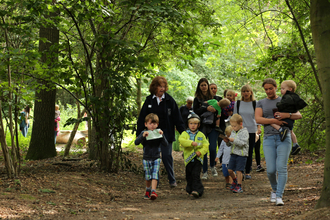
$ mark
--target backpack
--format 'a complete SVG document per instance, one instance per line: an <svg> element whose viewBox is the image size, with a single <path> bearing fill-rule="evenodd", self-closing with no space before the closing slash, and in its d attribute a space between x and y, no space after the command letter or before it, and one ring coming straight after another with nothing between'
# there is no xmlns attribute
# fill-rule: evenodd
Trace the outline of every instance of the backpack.
<svg viewBox="0 0 330 220"><path fill-rule="evenodd" d="M236 101L237 107L237 114L239 114L239 112L240 100L238 100ZM255 100L251 103L253 103L253 107L255 111L256 105L256 100Z"/></svg>

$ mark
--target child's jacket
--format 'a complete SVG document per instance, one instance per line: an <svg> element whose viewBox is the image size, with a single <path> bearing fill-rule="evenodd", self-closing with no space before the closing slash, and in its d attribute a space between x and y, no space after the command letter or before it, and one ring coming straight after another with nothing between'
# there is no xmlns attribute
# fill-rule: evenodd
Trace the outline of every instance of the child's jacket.
<svg viewBox="0 0 330 220"><path fill-rule="evenodd" d="M185 167L192 159L196 158L197 159L203 164L203 158L204 156L208 151L209 142L208 141L204 134L200 131L197 132L194 142L198 143L198 146L194 147L193 145L192 147L192 140L190 140L190 136L187 131L190 131L188 130L183 132L182 132L179 138L179 141L182 147L184 148L183 153L184 151L184 157ZM197 150L198 151L202 154L198 158L196 155Z"/></svg>
<svg viewBox="0 0 330 220"><path fill-rule="evenodd" d="M153 161L159 158L160 158L161 146L162 145L167 146L168 144L168 142L164 135L162 138L161 138L150 140L146 140L146 137L143 137L143 133L146 131L142 131L135 141L135 145L139 145L141 142L143 146L143 159Z"/></svg>
<svg viewBox="0 0 330 220"><path fill-rule="evenodd" d="M227 146L231 146L231 154L234 154L240 156L248 156L249 144L249 134L247 128L243 127L243 128L236 132L237 131L232 131L230 138L234 138L234 141L232 142L228 141Z"/></svg>
<svg viewBox="0 0 330 220"><path fill-rule="evenodd" d="M301 109L307 106L307 103L302 99L295 93L288 91L286 91L281 100L281 101L276 104L277 107L279 112L295 113Z"/></svg>

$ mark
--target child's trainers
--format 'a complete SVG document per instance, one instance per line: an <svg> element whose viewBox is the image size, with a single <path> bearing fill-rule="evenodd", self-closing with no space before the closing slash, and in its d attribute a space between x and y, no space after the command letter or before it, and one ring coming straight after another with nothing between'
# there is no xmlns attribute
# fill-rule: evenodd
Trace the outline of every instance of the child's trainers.
<svg viewBox="0 0 330 220"><path fill-rule="evenodd" d="M155 200L158 196L156 193L156 192L153 191L151 194L150 198L151 200Z"/></svg>
<svg viewBox="0 0 330 220"><path fill-rule="evenodd" d="M295 155L298 154L301 149L301 147L297 144L295 144L292 148L291 155Z"/></svg>
<svg viewBox="0 0 330 220"><path fill-rule="evenodd" d="M236 185L236 186L233 191L233 193L242 193L243 191L240 185Z"/></svg>
<svg viewBox="0 0 330 220"><path fill-rule="evenodd" d="M145 201L146 200L150 199L150 191L146 191L144 197Z"/></svg>
<svg viewBox="0 0 330 220"><path fill-rule="evenodd" d="M279 129L281 141L283 142L284 141L289 130L289 128L287 127L282 127Z"/></svg>
<svg viewBox="0 0 330 220"><path fill-rule="evenodd" d="M231 185L230 190L233 191L236 187L237 185L237 181L233 181Z"/></svg>

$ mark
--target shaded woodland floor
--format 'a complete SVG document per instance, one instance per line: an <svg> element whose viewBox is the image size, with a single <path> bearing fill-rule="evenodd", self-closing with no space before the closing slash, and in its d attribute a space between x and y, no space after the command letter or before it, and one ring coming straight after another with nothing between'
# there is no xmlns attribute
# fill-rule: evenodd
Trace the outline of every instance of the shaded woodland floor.
<svg viewBox="0 0 330 220"><path fill-rule="evenodd" d="M224 178L221 171L218 177L211 177L203 182L205 189L204 195L199 199L192 199L185 193L185 185L184 164L180 152L173 152L175 163L175 169L178 186L172 190L169 186L166 173L162 172L159 189L157 191L159 197L155 201L143 200L145 188L145 182L142 170L142 153L140 149L127 155L134 165L127 170L116 174L99 172L95 162L87 160L87 154L82 154L79 161L61 161L60 157L38 161L30 161L24 166L19 180L7 180L3 163L0 166L0 219L287 219L291 218L300 219L330 219L330 212L326 209L313 211L321 190L323 178L323 172L324 152L310 153L301 154L290 158L289 171L289 177L283 199L285 205L281 207L275 206L269 199L271 189L265 172L255 173L255 161L253 165L252 179L243 182L244 193L235 194L226 189ZM262 165L266 167L264 161Z"/></svg>

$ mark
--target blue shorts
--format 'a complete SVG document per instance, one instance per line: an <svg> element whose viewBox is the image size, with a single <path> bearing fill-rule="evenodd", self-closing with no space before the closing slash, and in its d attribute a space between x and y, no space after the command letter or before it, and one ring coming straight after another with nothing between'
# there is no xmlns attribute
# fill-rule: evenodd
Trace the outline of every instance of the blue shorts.
<svg viewBox="0 0 330 220"><path fill-rule="evenodd" d="M158 181L159 175L159 171L161 160L160 158L157 159L152 161L150 160L143 160L143 165L145 173L145 179L148 180L157 179Z"/></svg>
<svg viewBox="0 0 330 220"><path fill-rule="evenodd" d="M247 158L246 156L240 156L235 154L231 154L230 160L229 162L228 169L235 171L239 171L243 172L245 169Z"/></svg>
<svg viewBox="0 0 330 220"><path fill-rule="evenodd" d="M227 169L228 165L229 164L222 164L222 170L224 177L228 177L229 176L228 167Z"/></svg>

